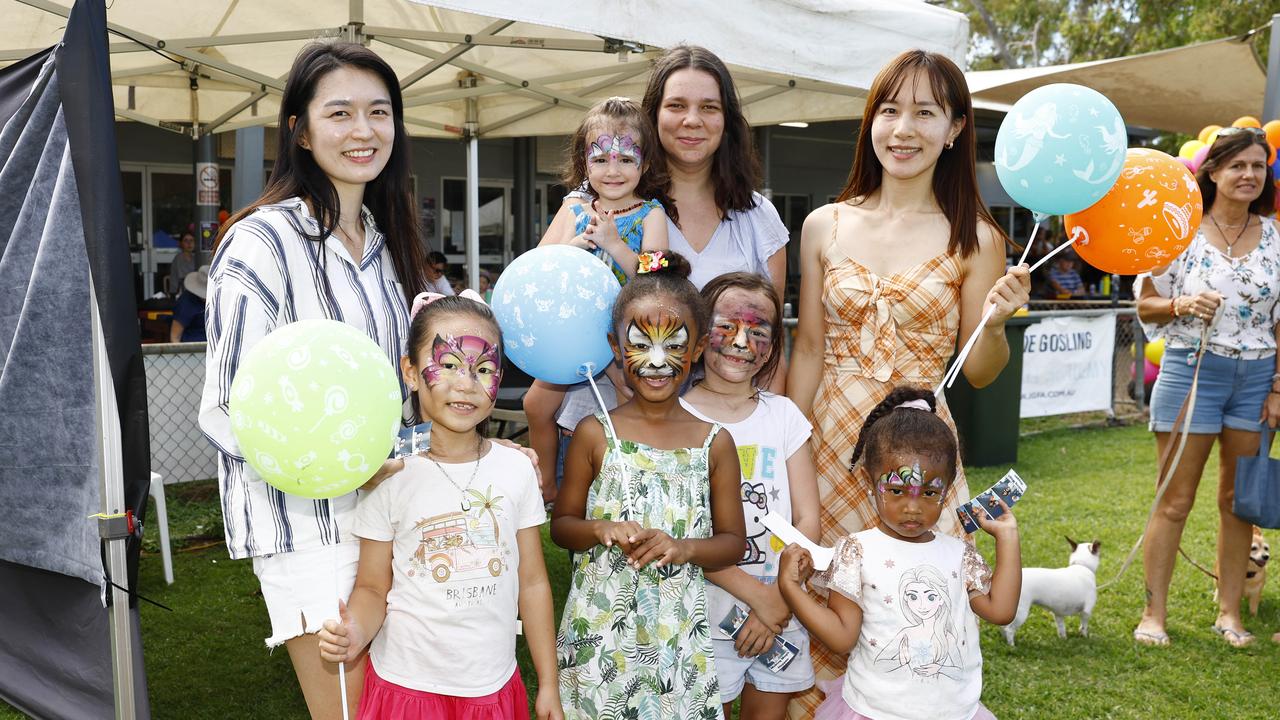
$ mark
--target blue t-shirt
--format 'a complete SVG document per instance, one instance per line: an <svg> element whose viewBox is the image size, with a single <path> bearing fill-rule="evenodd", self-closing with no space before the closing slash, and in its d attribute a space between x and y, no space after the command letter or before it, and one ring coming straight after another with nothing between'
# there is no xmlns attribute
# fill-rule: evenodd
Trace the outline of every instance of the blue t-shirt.
<svg viewBox="0 0 1280 720"><path fill-rule="evenodd" d="M181 323L184 328L180 338L180 342L205 342L206 338L204 317L205 311L205 300L184 289L179 295L173 309L173 321Z"/></svg>

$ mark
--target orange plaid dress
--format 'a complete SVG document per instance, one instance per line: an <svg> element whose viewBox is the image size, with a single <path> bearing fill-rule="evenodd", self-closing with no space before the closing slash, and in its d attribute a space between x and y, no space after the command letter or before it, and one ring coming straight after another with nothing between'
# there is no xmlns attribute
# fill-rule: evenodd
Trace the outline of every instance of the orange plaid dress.
<svg viewBox="0 0 1280 720"><path fill-rule="evenodd" d="M826 327L823 377L814 400L812 441L820 500L820 520L823 546L833 546L839 538L874 525L878 519L870 492L872 484L860 462L852 474L849 469L851 454L867 414L898 384L911 384L934 389L940 383L949 358L954 354L959 323L962 264L957 256L945 253L884 278L877 275L844 254L835 244L840 209L836 207L831 239L822 254ZM969 498L963 468L959 467L939 522L940 531L963 538L954 508ZM810 645L818 684L844 674L847 656L834 654L814 637ZM816 687L796 696L789 706L789 718L811 718L824 697ZM954 431L954 422L944 400L939 399L938 413Z"/></svg>

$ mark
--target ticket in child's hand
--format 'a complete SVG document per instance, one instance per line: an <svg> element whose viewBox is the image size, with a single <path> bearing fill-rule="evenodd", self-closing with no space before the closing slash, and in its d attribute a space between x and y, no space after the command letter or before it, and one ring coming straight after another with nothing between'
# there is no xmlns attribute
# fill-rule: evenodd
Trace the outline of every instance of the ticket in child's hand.
<svg viewBox="0 0 1280 720"><path fill-rule="evenodd" d="M798 647L781 637L781 635L776 635L772 646L755 659L776 672L781 672L786 669L800 652ZM737 636L748 617L748 612L735 603L727 615L720 621L719 626L730 638L736 640Z"/></svg>
<svg viewBox="0 0 1280 720"><path fill-rule="evenodd" d="M972 533L979 529L976 512L984 512L993 520L1005 513L996 498L1002 499L1008 507L1012 507L1026 491L1026 483L1012 468L990 488L971 500L958 507L956 511L960 521L966 532Z"/></svg>
<svg viewBox="0 0 1280 720"><path fill-rule="evenodd" d="M811 556L814 569L818 571L824 571L829 567L834 556L834 549L820 546L808 539L787 521L775 512L770 511L760 522L785 544L798 544L808 550Z"/></svg>

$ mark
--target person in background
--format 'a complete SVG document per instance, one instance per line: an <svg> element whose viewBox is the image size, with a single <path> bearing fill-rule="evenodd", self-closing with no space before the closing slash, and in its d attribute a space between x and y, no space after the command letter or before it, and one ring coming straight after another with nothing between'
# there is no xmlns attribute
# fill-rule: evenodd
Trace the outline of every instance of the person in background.
<svg viewBox="0 0 1280 720"><path fill-rule="evenodd" d="M453 295L460 294L466 287L466 279L463 270L455 270L448 273L447 277L447 281Z"/></svg>
<svg viewBox="0 0 1280 720"><path fill-rule="evenodd" d="M177 295L181 293L187 275L197 270L199 258L196 239L193 233L187 231L182 234L178 243L179 251L174 257L170 265L168 280L165 288L170 294Z"/></svg>
<svg viewBox="0 0 1280 720"><path fill-rule="evenodd" d="M1076 261L1069 251L1064 251L1056 257L1047 275L1048 283L1052 294L1059 299L1064 299L1070 297L1082 297L1085 293L1085 286L1082 278L1076 267Z"/></svg>
<svg viewBox="0 0 1280 720"><path fill-rule="evenodd" d="M209 265L203 265L197 270L187 274L183 281L182 288L174 306L169 338L170 343L187 342L206 342L204 321L205 305L207 293Z"/></svg>
<svg viewBox="0 0 1280 720"><path fill-rule="evenodd" d="M486 304L490 304L492 298L493 286L496 281L493 274L487 270L481 270L479 274L479 285L477 289L478 293L484 298Z"/></svg>
<svg viewBox="0 0 1280 720"><path fill-rule="evenodd" d="M444 254L438 251L432 251L427 254L427 262L425 272L428 291L434 292L444 295L453 295L457 294L446 275L448 268L447 260Z"/></svg>

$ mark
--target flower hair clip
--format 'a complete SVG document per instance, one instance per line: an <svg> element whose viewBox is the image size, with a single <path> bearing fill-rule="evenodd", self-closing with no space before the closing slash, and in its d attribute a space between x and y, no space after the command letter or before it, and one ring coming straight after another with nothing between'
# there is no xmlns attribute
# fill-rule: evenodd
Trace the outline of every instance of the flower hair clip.
<svg viewBox="0 0 1280 720"><path fill-rule="evenodd" d="M638 256L638 265L637 274L641 274L658 271L669 266L669 262L660 249L648 252L642 253Z"/></svg>

